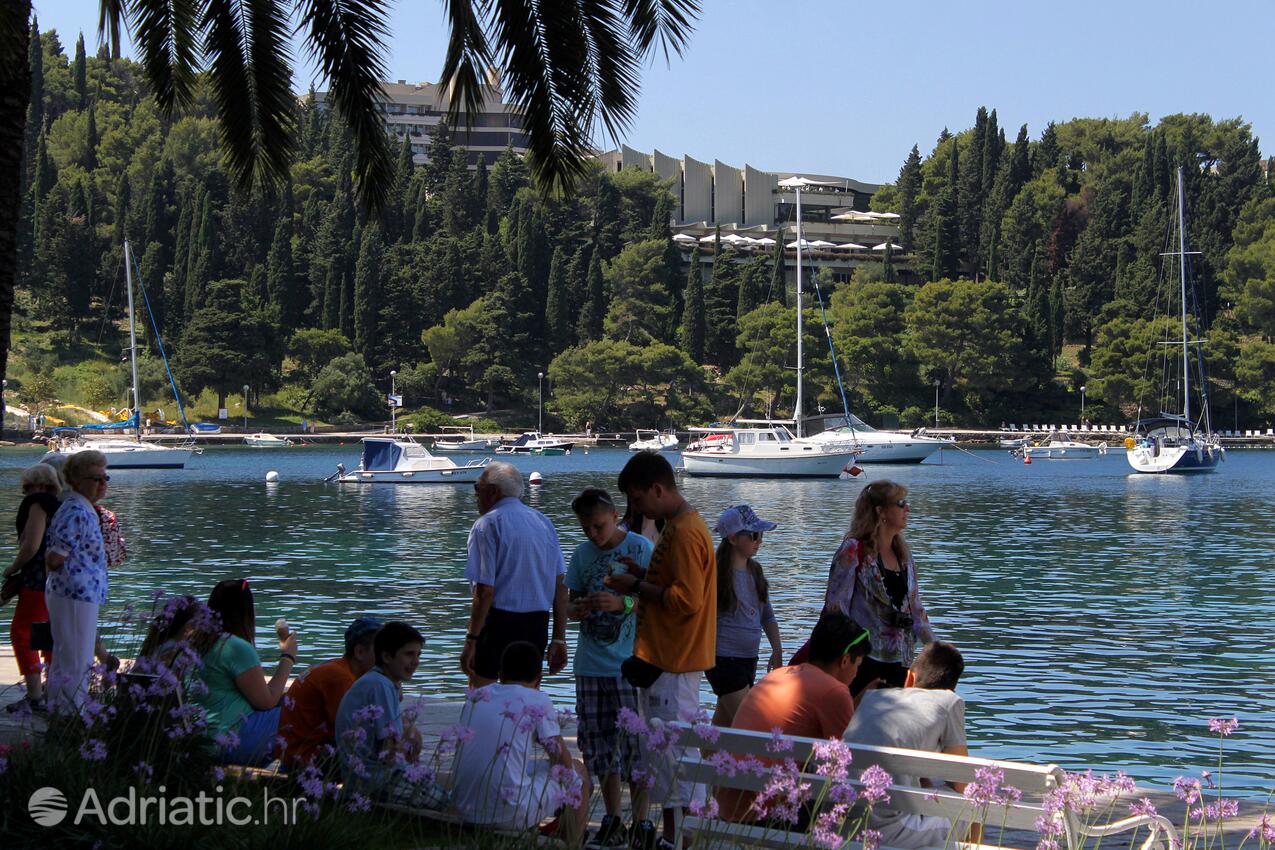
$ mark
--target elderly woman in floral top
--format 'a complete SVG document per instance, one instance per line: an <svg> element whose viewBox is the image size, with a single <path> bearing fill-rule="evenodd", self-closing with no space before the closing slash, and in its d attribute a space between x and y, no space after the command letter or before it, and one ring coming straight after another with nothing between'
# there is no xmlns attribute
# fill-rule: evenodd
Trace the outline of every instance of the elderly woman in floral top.
<svg viewBox="0 0 1275 850"><path fill-rule="evenodd" d="M86 450L74 453L64 464L63 474L70 490L54 517L47 534L46 566L47 570L46 599L54 642L53 657L49 672L49 710L73 711L84 699L95 651L98 611L106 599L108 586L107 557L100 518L95 506L107 490L106 458L100 451Z"/></svg>
<svg viewBox="0 0 1275 850"><path fill-rule="evenodd" d="M885 686L902 687L918 644L934 642L934 635L918 591L914 561L902 533L910 516L906 488L896 483L880 479L865 487L857 499L851 528L833 557L823 613L844 613L870 632L872 648L850 688L856 695L878 678Z"/></svg>

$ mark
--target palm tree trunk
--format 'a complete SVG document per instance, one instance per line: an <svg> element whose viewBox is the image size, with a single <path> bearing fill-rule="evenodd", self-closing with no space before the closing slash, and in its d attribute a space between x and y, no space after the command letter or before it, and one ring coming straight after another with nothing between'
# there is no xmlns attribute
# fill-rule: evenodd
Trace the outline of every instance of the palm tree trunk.
<svg viewBox="0 0 1275 850"><path fill-rule="evenodd" d="M17 237L21 205L21 170L26 122L30 93L30 68L28 62L30 30L31 0L4 0L0 5L0 380L6 375L11 333L11 318L17 274ZM0 435L3 434L4 410L3 392L0 392Z"/></svg>

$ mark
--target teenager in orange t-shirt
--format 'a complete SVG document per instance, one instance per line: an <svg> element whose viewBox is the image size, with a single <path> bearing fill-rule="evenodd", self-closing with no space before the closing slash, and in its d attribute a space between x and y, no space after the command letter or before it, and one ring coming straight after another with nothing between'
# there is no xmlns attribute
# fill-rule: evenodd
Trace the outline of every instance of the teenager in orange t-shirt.
<svg viewBox="0 0 1275 850"><path fill-rule="evenodd" d="M345 655L312 667L287 690L282 702L278 731L283 740L275 749L275 755L287 767L302 766L312 761L324 745L334 745L337 710L342 698L358 678L374 666L373 640L383 623L376 618L364 617L355 620L345 631Z"/></svg>

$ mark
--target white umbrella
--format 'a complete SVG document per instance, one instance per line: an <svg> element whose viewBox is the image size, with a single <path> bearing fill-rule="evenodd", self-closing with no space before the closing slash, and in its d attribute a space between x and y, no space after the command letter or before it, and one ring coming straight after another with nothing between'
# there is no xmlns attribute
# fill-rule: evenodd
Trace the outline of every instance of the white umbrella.
<svg viewBox="0 0 1275 850"><path fill-rule="evenodd" d="M870 221L874 220L874 216L868 213L857 211L851 211L832 216L832 221Z"/></svg>
<svg viewBox="0 0 1275 850"><path fill-rule="evenodd" d="M834 243L823 240L815 240L809 243L810 247L819 248L833 248L837 247Z"/></svg>
<svg viewBox="0 0 1275 850"><path fill-rule="evenodd" d="M888 247L894 250L902 250L902 246L894 243L882 243L873 247L872 250L877 251L885 251Z"/></svg>
<svg viewBox="0 0 1275 850"><path fill-rule="evenodd" d="M702 243L711 243L716 241L716 237L715 234L710 234L700 238L698 241Z"/></svg>
<svg viewBox="0 0 1275 850"><path fill-rule="evenodd" d="M776 240L772 238L768 237L762 237L755 240L755 244L762 246L772 246L776 244Z"/></svg>
<svg viewBox="0 0 1275 850"><path fill-rule="evenodd" d="M686 233L678 233L673 236L672 239L679 242L697 242L696 238Z"/></svg>
<svg viewBox="0 0 1275 850"><path fill-rule="evenodd" d="M722 241L732 244L736 244L744 241L745 238L733 233L726 236L722 237Z"/></svg>
<svg viewBox="0 0 1275 850"><path fill-rule="evenodd" d="M896 219L900 218L900 214L889 212L873 212L868 214L872 216L872 217L880 219Z"/></svg>
<svg viewBox="0 0 1275 850"><path fill-rule="evenodd" d="M801 241L801 248L807 248L811 247L811 243L803 238ZM797 248L797 240L794 240L785 244L787 248Z"/></svg>
<svg viewBox="0 0 1275 850"><path fill-rule="evenodd" d="M868 250L867 246L866 246L851 242L850 242L839 245L838 247L843 249L856 250Z"/></svg>

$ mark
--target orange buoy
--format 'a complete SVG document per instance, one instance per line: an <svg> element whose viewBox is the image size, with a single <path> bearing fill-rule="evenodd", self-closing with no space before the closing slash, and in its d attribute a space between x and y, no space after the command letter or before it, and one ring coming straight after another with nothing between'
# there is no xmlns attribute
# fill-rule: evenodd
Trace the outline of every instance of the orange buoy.
<svg viewBox="0 0 1275 850"><path fill-rule="evenodd" d="M1030 455L1028 455L1024 454L1024 464L1029 465L1033 462L1032 461Z"/></svg>

